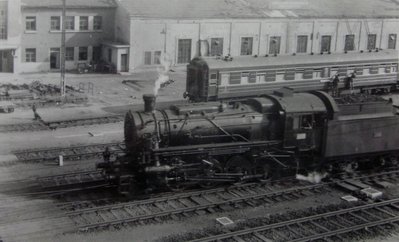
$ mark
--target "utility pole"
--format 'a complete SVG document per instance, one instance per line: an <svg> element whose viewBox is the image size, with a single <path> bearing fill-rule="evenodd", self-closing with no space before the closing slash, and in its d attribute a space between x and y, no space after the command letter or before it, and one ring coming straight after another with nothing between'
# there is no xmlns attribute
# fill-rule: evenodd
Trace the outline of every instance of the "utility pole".
<svg viewBox="0 0 399 242"><path fill-rule="evenodd" d="M65 51L66 53L65 46L65 33L66 5L66 0L62 0L62 10L61 29L61 46L60 53L61 57L60 62L60 66L61 78L60 85L61 97L64 98L66 93L65 73Z"/></svg>

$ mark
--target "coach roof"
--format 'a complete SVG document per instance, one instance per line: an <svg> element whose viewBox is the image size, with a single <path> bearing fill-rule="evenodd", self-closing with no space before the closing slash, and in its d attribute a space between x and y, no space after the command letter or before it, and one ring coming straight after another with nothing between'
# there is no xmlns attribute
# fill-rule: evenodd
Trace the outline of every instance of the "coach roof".
<svg viewBox="0 0 399 242"><path fill-rule="evenodd" d="M386 0L118 0L118 4L122 7L127 10L132 17L141 18L163 19L167 18L172 19L221 19L242 18L246 19L257 18L359 18L398 18L399 14L399 1L395 0L390 1Z"/></svg>
<svg viewBox="0 0 399 242"><path fill-rule="evenodd" d="M261 56L256 57L252 56L242 56L234 57L232 61L226 61L222 58L210 57L204 57L202 58L206 63L210 69L222 69L247 68L267 66L270 67L276 66L277 67L295 65L295 67L299 67L302 65L306 66L310 64L314 64L321 65L326 64L330 65L335 63L352 62L367 62L368 59L372 63L379 61L383 61L390 60L394 62L398 62L399 51L394 50L381 50L378 52L350 53L344 54L345 53L331 54L316 54L312 55L308 54L288 55L280 55L276 57L272 56L265 57ZM194 58L192 62L196 62L199 60Z"/></svg>

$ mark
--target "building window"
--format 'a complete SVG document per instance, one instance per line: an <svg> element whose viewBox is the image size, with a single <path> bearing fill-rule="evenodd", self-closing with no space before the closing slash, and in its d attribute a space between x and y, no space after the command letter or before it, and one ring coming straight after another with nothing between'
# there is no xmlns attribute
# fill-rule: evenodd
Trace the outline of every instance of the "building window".
<svg viewBox="0 0 399 242"><path fill-rule="evenodd" d="M73 16L66 16L65 23L65 30L74 30L75 28L75 17Z"/></svg>
<svg viewBox="0 0 399 242"><path fill-rule="evenodd" d="M28 62L36 62L36 49L34 48L28 48L26 49L25 50L25 61Z"/></svg>
<svg viewBox="0 0 399 242"><path fill-rule="evenodd" d="M377 35L375 34L368 34L367 49L368 50L372 50L376 48L376 43Z"/></svg>
<svg viewBox="0 0 399 242"><path fill-rule="evenodd" d="M178 58L177 62L180 63L188 63L191 59L191 48L192 42L191 44L191 39L179 39L178 42Z"/></svg>
<svg viewBox="0 0 399 242"><path fill-rule="evenodd" d="M151 65L152 53L151 51L145 51L144 54L144 64L147 65Z"/></svg>
<svg viewBox="0 0 399 242"><path fill-rule="evenodd" d="M219 56L223 55L223 38L211 38L211 48L210 55L213 56Z"/></svg>
<svg viewBox="0 0 399 242"><path fill-rule="evenodd" d="M354 45L355 35L351 34L352 35L346 35L345 38L345 45L344 50L347 51L353 51L355 49Z"/></svg>
<svg viewBox="0 0 399 242"><path fill-rule="evenodd" d="M154 64L161 64L161 51L155 51L154 54Z"/></svg>
<svg viewBox="0 0 399 242"><path fill-rule="evenodd" d="M26 30L29 31L36 31L36 17L34 16L27 16L26 19Z"/></svg>
<svg viewBox="0 0 399 242"><path fill-rule="evenodd" d="M324 35L322 36L321 37L321 52L330 52L331 48L331 36L329 35Z"/></svg>
<svg viewBox="0 0 399 242"><path fill-rule="evenodd" d="M389 34L388 39L388 49L396 49L397 35L398 34Z"/></svg>
<svg viewBox="0 0 399 242"><path fill-rule="evenodd" d="M252 55L253 42L253 38L251 37L242 37L241 40L241 55Z"/></svg>
<svg viewBox="0 0 399 242"><path fill-rule="evenodd" d="M281 37L279 36L271 36L270 39L269 50L269 54L278 54L280 53Z"/></svg>
<svg viewBox="0 0 399 242"><path fill-rule="evenodd" d="M82 30L88 30L88 16L80 16L79 25L79 29Z"/></svg>
<svg viewBox="0 0 399 242"><path fill-rule="evenodd" d="M73 61L74 59L74 47L66 47L65 58L66 61Z"/></svg>
<svg viewBox="0 0 399 242"><path fill-rule="evenodd" d="M93 25L93 29L96 30L101 30L102 28L102 16L94 16Z"/></svg>
<svg viewBox="0 0 399 242"><path fill-rule="evenodd" d="M79 60L87 60L88 58L88 47L79 47Z"/></svg>
<svg viewBox="0 0 399 242"><path fill-rule="evenodd" d="M297 53L305 53L307 52L307 48L308 36L306 35L301 35L297 36Z"/></svg>
<svg viewBox="0 0 399 242"><path fill-rule="evenodd" d="M49 29L54 30L60 30L60 16L51 16L51 28Z"/></svg>

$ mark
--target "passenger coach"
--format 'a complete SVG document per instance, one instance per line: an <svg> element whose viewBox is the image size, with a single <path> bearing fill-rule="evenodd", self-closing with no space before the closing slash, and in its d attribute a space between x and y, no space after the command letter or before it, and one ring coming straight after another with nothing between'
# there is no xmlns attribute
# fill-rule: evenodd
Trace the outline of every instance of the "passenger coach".
<svg viewBox="0 0 399 242"><path fill-rule="evenodd" d="M397 88L398 76L398 51L394 50L376 50L378 51L353 53L328 54L277 56L254 56L226 57L198 57L193 59L187 67L186 97L193 101L207 101L248 97L271 93L275 90L285 87L293 88L295 92L315 90L329 90L333 75L339 74L340 81L339 88L347 87L346 76L356 73L353 86L361 91L390 91Z"/></svg>

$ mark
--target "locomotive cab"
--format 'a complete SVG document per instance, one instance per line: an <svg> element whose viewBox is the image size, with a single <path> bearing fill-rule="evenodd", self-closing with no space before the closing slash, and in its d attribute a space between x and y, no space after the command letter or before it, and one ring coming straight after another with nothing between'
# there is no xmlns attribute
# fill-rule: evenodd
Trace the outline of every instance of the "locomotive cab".
<svg viewBox="0 0 399 242"><path fill-rule="evenodd" d="M279 111L284 117L284 124L283 147L289 149L296 149L300 151L318 150L320 142L323 136L323 130L327 117L327 109L325 103L317 95L310 93L293 93L293 90L289 88L283 88L272 95L268 95L268 97L273 98L278 105Z"/></svg>

